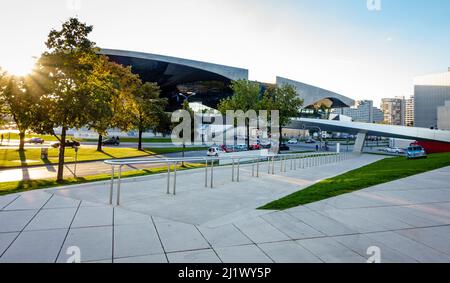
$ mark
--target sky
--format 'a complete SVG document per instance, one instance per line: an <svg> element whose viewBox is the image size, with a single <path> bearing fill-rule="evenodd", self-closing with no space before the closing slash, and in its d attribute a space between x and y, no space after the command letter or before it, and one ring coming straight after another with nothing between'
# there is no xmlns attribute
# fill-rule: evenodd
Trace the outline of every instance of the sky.
<svg viewBox="0 0 450 283"><path fill-rule="evenodd" d="M21 0L1 0L0 17L0 65L12 73L23 74L30 70L35 56L39 56L45 48L44 42L51 28L59 29L63 21L75 15L95 28L90 37L99 47L147 52L210 62L249 69L251 80L273 83L277 75L321 87L357 99L371 99L378 105L383 97L408 96L413 95L413 80L415 76L438 72L445 72L450 65L450 0L371 0L372 5L368 5L367 0L129 0L41 0L37 1Z"/></svg>

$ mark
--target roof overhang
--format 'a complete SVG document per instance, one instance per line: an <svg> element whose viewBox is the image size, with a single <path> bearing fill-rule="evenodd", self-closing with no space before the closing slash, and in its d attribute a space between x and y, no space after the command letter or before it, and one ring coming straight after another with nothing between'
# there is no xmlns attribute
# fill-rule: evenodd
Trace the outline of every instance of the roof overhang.
<svg viewBox="0 0 450 283"><path fill-rule="evenodd" d="M323 131L348 133L352 134L363 133L373 136L379 136L414 140L421 141L429 141L450 143L450 131L434 130L423 128L399 126L376 124L353 122L339 121L315 119L300 118L292 120L290 125L286 128L302 129L315 128L319 128Z"/></svg>

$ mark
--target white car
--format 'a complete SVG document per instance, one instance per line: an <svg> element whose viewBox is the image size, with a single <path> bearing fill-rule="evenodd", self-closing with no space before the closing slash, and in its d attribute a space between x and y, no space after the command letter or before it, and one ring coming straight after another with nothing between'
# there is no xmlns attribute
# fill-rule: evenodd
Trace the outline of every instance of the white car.
<svg viewBox="0 0 450 283"><path fill-rule="evenodd" d="M288 144L298 144L298 140L296 139L292 139L288 141Z"/></svg>
<svg viewBox="0 0 450 283"><path fill-rule="evenodd" d="M217 147L213 147L209 148L207 152L207 156L212 157L218 157L220 155L225 153L221 148Z"/></svg>
<svg viewBox="0 0 450 283"><path fill-rule="evenodd" d="M388 147L387 149L386 147L384 151L388 153L400 154L404 153L404 150L403 150L399 148L394 148Z"/></svg>

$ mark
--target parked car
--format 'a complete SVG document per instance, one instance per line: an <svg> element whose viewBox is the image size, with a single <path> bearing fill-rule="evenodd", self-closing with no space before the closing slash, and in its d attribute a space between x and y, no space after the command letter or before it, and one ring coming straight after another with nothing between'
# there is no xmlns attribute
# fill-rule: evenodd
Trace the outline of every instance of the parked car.
<svg viewBox="0 0 450 283"><path fill-rule="evenodd" d="M248 149L246 145L238 145L234 148L236 148L236 151L240 152L244 151L248 151Z"/></svg>
<svg viewBox="0 0 450 283"><path fill-rule="evenodd" d="M210 147L207 152L207 156L212 157L217 157L222 154L226 152L221 149L222 148L216 147Z"/></svg>
<svg viewBox="0 0 450 283"><path fill-rule="evenodd" d="M223 145L219 148L223 151L223 152L228 153L234 152L234 148L229 146Z"/></svg>
<svg viewBox="0 0 450 283"><path fill-rule="evenodd" d="M315 144L316 142L317 141L311 138L307 140L306 139L305 143L310 144Z"/></svg>
<svg viewBox="0 0 450 283"><path fill-rule="evenodd" d="M118 146L120 145L120 140L118 140L115 138L111 138L103 140L102 144L103 146L107 145L111 145Z"/></svg>
<svg viewBox="0 0 450 283"><path fill-rule="evenodd" d="M289 145L288 147L285 143L281 143L279 149L282 151L289 151L290 150Z"/></svg>
<svg viewBox="0 0 450 283"><path fill-rule="evenodd" d="M271 142L269 141L265 141L260 143L260 147L264 149L268 149L271 148Z"/></svg>
<svg viewBox="0 0 450 283"><path fill-rule="evenodd" d="M261 145L257 143L250 145L250 148L248 149L253 150L260 150L261 149Z"/></svg>
<svg viewBox="0 0 450 283"><path fill-rule="evenodd" d="M414 159L427 158L427 154L425 150L422 146L417 146L409 146L406 152L408 160L409 159Z"/></svg>
<svg viewBox="0 0 450 283"><path fill-rule="evenodd" d="M79 147L81 145L80 142L73 140L66 140L66 144L65 142L66 147L72 147L72 148L76 146ZM60 147L60 143L59 141L57 142L53 142L51 143L51 147L55 148L59 148Z"/></svg>
<svg viewBox="0 0 450 283"><path fill-rule="evenodd" d="M298 144L298 140L296 139L292 139L288 141L288 144Z"/></svg>
<svg viewBox="0 0 450 283"><path fill-rule="evenodd" d="M403 154L404 152L404 150L399 148L394 148L388 147L383 150L388 153L399 154Z"/></svg>
<svg viewBox="0 0 450 283"><path fill-rule="evenodd" d="M36 144L43 144L44 142L45 141L41 138L34 137L25 141L27 142L25 143Z"/></svg>

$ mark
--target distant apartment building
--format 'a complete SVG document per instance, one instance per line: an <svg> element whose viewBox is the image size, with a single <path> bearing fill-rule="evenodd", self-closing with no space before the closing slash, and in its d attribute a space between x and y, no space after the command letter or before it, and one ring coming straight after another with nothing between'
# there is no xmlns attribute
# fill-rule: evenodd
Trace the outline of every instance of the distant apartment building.
<svg viewBox="0 0 450 283"><path fill-rule="evenodd" d="M405 100L405 115L404 120L405 124L404 125L409 127L413 127L414 125L414 100L414 96L409 97L411 98Z"/></svg>
<svg viewBox="0 0 450 283"><path fill-rule="evenodd" d="M404 97L397 97L393 98L386 98L382 99L382 101L381 108L384 114L384 122L385 124L394 125L405 125L405 101Z"/></svg>
<svg viewBox="0 0 450 283"><path fill-rule="evenodd" d="M332 114L343 115L351 117L354 122L374 123L378 123L382 122L384 118L383 113L381 110L373 106L373 100L360 100L362 101L357 101L354 107L348 108L333 109Z"/></svg>
<svg viewBox="0 0 450 283"><path fill-rule="evenodd" d="M444 128L446 122L441 111L441 120L438 116L438 109L445 109L446 101L450 101L450 67L448 72L428 75L415 78L414 88L415 106L414 124L416 127L431 128L438 128L444 124Z"/></svg>

